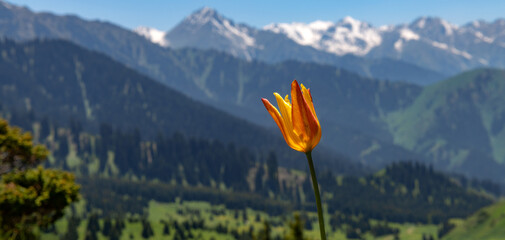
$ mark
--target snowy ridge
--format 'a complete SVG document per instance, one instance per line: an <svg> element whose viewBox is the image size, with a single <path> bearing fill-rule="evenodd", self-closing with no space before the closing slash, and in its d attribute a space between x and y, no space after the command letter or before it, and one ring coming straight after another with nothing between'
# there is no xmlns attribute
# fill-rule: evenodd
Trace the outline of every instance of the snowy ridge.
<svg viewBox="0 0 505 240"><path fill-rule="evenodd" d="M494 38L488 37L483 35L482 32L477 31L473 33L475 34L475 36L479 39L480 39L485 42L489 43L493 43L494 42Z"/></svg>
<svg viewBox="0 0 505 240"><path fill-rule="evenodd" d="M400 37L405 40L407 41L412 40L419 40L420 38L420 36L411 30L407 28L404 28L400 30Z"/></svg>
<svg viewBox="0 0 505 240"><path fill-rule="evenodd" d="M255 39L249 35L249 31L246 27L242 27L235 24L233 22L219 14L213 9L208 7L206 7L189 16L184 20L189 23L197 26L201 26L209 23L213 25L218 33L227 38L231 41L239 46L244 49L248 47L252 47L255 46Z"/></svg>
<svg viewBox="0 0 505 240"><path fill-rule="evenodd" d="M236 26L228 20L226 19L221 23L218 22L214 19L210 20L214 26L218 29L219 33L233 41L244 48L248 47L249 46L251 47L255 45L255 39L249 35L248 34L248 30L245 28L241 28Z"/></svg>
<svg viewBox="0 0 505 240"><path fill-rule="evenodd" d="M152 42L160 45L164 47L165 47L169 46L169 42L165 38L166 33L160 30L153 28L142 26L140 26L132 30L136 33L146 38Z"/></svg>
<svg viewBox="0 0 505 240"><path fill-rule="evenodd" d="M441 19L440 23L441 23L445 30L445 34L448 35L453 35L454 31L458 30L459 27L457 25L453 24L450 23L442 19Z"/></svg>
<svg viewBox="0 0 505 240"><path fill-rule="evenodd" d="M403 44L406 42L413 40L419 40L420 38L420 36L408 28L403 28L399 30L400 38L394 43L394 47L397 51L401 52L403 48Z"/></svg>
<svg viewBox="0 0 505 240"><path fill-rule="evenodd" d="M436 42L437 41L432 41L431 44L433 46L450 52L454 54L462 56L467 59L472 59L472 55L465 51L459 50L453 47L448 46L446 43Z"/></svg>
<svg viewBox="0 0 505 240"><path fill-rule="evenodd" d="M501 61L499 56L505 55L505 19L498 19L493 22L479 21L474 21L462 26L456 25L437 17L420 17L409 23L376 27L348 16L337 22L325 21L320 20L308 23L297 22L287 23L272 23L259 30L242 24L237 24L221 15L213 9L205 7L186 17L179 25L169 32L165 32L147 27L138 27L135 32L162 46L169 46L174 48L185 47L192 47L224 51L238 57L250 60L260 55L264 51L269 51L268 55L275 56L279 47L285 51L290 51L282 47L293 45L275 45L289 41L304 47L308 46L325 54L329 53L339 56L350 54L373 58L393 58L426 67L435 71L453 73L459 69L465 69L471 67L492 66ZM422 60L415 57L419 52L427 54ZM447 62L444 66L435 64L439 59ZM290 53L296 58L298 53L296 52Z"/></svg>
<svg viewBox="0 0 505 240"><path fill-rule="evenodd" d="M372 27L368 24L349 17L346 17L339 22L335 23L324 21L315 21L309 24L303 23L289 23L271 24L264 27L263 30L270 31L277 33L283 34L290 38L299 44L311 46L317 49L336 54L337 55L344 55L350 53L357 55L364 55L374 47L381 44L382 39L379 30Z"/></svg>
<svg viewBox="0 0 505 240"><path fill-rule="evenodd" d="M375 27L350 17L346 17L336 23L321 21L317 21L310 23L273 23L264 27L263 30L281 34L286 36L299 44L310 46L320 50L338 55L352 54L360 56L367 55L372 49L390 44L397 53L401 54L404 49L406 43L410 41L422 41L435 48L451 54L457 55L467 59L473 59L472 54L465 50L456 48L456 42L470 42L477 43L494 44L501 47L505 46L505 44L495 42L495 37L484 34L484 32L478 30L480 27L491 24L483 21L475 21L468 25L461 27L439 18L431 17L422 17L415 20L409 25L403 24L395 26L388 25ZM494 22L495 25L505 25L505 20L499 19ZM472 37L464 33L471 31ZM481 59L478 62L483 63L488 62ZM388 41L384 40L386 34Z"/></svg>

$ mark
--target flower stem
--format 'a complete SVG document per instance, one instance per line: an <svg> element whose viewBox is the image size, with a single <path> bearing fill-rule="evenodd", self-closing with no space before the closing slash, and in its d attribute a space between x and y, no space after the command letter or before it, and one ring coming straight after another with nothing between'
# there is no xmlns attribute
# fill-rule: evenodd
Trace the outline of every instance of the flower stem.
<svg viewBox="0 0 505 240"><path fill-rule="evenodd" d="M306 154L308 161L309 166L312 180L313 188L315 196L318 214L319 226L321 238L321 240L326 240L325 228L324 225L323 210L321 202L319 189L315 171L314 168L313 162L312 160L311 151L307 152L306 153Z"/></svg>

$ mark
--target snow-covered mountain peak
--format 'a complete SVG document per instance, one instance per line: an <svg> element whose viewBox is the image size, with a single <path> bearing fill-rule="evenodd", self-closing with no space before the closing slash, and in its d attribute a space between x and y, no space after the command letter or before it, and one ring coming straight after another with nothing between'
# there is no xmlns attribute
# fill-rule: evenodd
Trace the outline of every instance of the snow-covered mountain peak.
<svg viewBox="0 0 505 240"><path fill-rule="evenodd" d="M409 26L409 28L417 32L430 32L433 34L442 34L446 36L450 36L454 34L459 28L458 26L438 17L422 17L413 21Z"/></svg>
<svg viewBox="0 0 505 240"><path fill-rule="evenodd" d="M166 34L165 39L170 40L170 46L174 48L187 47L193 47L197 46L206 49L214 49L228 52L235 56L239 56L252 61L252 54L257 47L255 38L256 30L243 24L237 24L232 20L227 18L211 8L205 7L195 12L186 18L180 23Z"/></svg>
<svg viewBox="0 0 505 240"><path fill-rule="evenodd" d="M202 26L210 23L212 29L220 34L225 37L230 39L235 43L244 47L250 47L255 45L255 40L250 34L251 29L244 25L236 24L231 20L218 13L217 11L213 9L208 7L204 7L186 18L185 21L187 23L194 26Z"/></svg>
<svg viewBox="0 0 505 240"><path fill-rule="evenodd" d="M483 25L488 24L483 20L475 20L471 22L472 23L467 24L467 27L479 28L480 27Z"/></svg>
<svg viewBox="0 0 505 240"><path fill-rule="evenodd" d="M414 21L411 25L413 25L420 29L424 28L426 25L426 23L427 17L421 17L415 20Z"/></svg>
<svg viewBox="0 0 505 240"><path fill-rule="evenodd" d="M362 28L369 28L370 26L368 23L364 22L362 22L349 16L346 16L338 22L337 23L338 26L346 27L350 29L350 30L354 30L358 31Z"/></svg>
<svg viewBox="0 0 505 240"><path fill-rule="evenodd" d="M187 21L191 23L192 24L197 24L202 25L212 21L216 21L221 22L226 19L215 10L209 7L205 7L201 9L186 17L185 21Z"/></svg>
<svg viewBox="0 0 505 240"><path fill-rule="evenodd" d="M154 28L142 26L140 26L136 28L133 31L142 36L146 38L152 42L160 45L165 47L169 46L169 42L165 39L166 32Z"/></svg>
<svg viewBox="0 0 505 240"><path fill-rule="evenodd" d="M220 50L245 59L251 60L266 53L270 56L275 56L277 52L285 51L290 47L294 47L293 53L286 54L296 56L296 50L303 49L305 56L312 56L319 51L323 54L333 54L339 56L350 54L372 58L388 58L404 60L410 63L426 66L435 71L454 73L461 69L482 66L493 66L489 56L505 54L505 19L498 19L492 22L476 21L460 26L456 25L437 17L420 17L409 23L376 27L348 16L334 22L320 20L307 23L298 22L284 23L273 23L258 29L242 24L237 24L210 8L202 8L186 18L178 25L168 33L154 29L143 27L136 28L135 32L163 46L169 46L173 48L188 47ZM439 65L439 60L447 61L446 65ZM419 58L420 53L423 57Z"/></svg>

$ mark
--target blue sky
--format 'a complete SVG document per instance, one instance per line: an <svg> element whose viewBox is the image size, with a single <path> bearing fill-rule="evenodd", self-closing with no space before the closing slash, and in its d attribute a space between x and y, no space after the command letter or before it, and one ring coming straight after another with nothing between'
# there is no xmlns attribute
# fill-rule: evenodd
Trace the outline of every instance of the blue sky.
<svg viewBox="0 0 505 240"><path fill-rule="evenodd" d="M260 27L273 22L310 22L316 20L323 20L336 21L346 16L351 16L360 20L366 21L376 26L409 22L420 16L437 16L459 25L478 19L483 19L489 21L505 17L505 1L499 0L483 0L479 1L461 0L426 0L422 1L404 0L323 0L318 1L280 0L179 0L56 0L6 0L12 3L25 6L37 11L48 11L59 14L75 14L87 19L98 19L112 22L127 28L133 28L140 25L153 27L163 30L169 30L185 17L201 7L208 6L214 8L219 12L237 22L246 23L256 27Z"/></svg>

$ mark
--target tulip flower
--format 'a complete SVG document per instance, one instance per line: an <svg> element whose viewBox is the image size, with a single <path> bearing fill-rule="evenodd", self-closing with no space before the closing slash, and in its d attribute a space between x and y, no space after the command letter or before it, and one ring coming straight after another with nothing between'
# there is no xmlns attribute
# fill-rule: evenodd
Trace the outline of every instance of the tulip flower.
<svg viewBox="0 0 505 240"><path fill-rule="evenodd" d="M292 104L289 100L288 94L284 99L277 93L274 93L279 109L278 111L265 97L261 99L266 108L278 126L288 146L297 151L304 152L307 158L311 175L318 213L321 240L326 240L323 212L317 180L312 158L311 152L319 142L321 137L321 127L315 111L310 90L305 88L302 83L301 88L295 79L291 84L291 90Z"/></svg>
<svg viewBox="0 0 505 240"><path fill-rule="evenodd" d="M288 99L288 95L283 99L278 93L274 93L280 110L280 113L266 98L261 98L267 110L277 124L281 131L285 140L290 147L297 151L306 153L311 151L319 143L321 136L321 129L319 121L315 112L311 95L310 90L306 89L303 85L299 86L296 80L294 80L291 85L292 104Z"/></svg>

